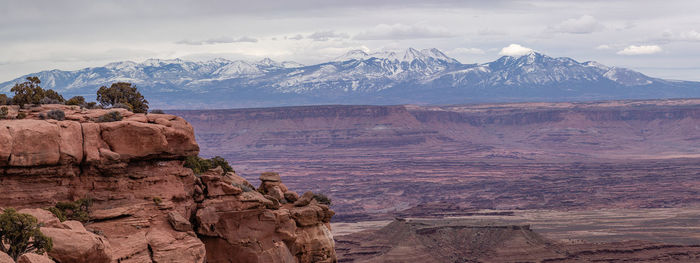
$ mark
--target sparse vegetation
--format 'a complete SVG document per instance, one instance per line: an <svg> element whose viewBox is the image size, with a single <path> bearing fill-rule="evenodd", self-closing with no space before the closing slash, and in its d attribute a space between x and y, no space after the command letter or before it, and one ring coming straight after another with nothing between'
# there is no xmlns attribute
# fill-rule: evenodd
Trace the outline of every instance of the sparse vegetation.
<svg viewBox="0 0 700 263"><path fill-rule="evenodd" d="M33 252L40 254L51 250L53 245L51 238L47 237L41 233L37 219L32 215L16 213L16 209L8 208L0 215L0 251L5 252L16 261L22 254Z"/></svg>
<svg viewBox="0 0 700 263"><path fill-rule="evenodd" d="M81 106L81 107L86 106L86 102L84 97L80 96L74 96L65 102L66 105L70 105Z"/></svg>
<svg viewBox="0 0 700 263"><path fill-rule="evenodd" d="M117 111L112 111L100 116L97 120L97 122L110 122L119 121L123 119L122 115Z"/></svg>
<svg viewBox="0 0 700 263"><path fill-rule="evenodd" d="M192 169L195 174L202 174L210 169L215 168L219 166L226 172L233 172L233 169L225 159L219 156L216 156L210 159L202 158L198 156L188 156L185 162L185 167Z"/></svg>
<svg viewBox="0 0 700 263"><path fill-rule="evenodd" d="M89 221L89 210L92 203L92 199L88 198L84 198L73 202L58 202L54 208L47 209L59 218L59 219L63 218L62 221L67 220L76 220L84 223Z"/></svg>
<svg viewBox="0 0 700 263"><path fill-rule="evenodd" d="M50 111L46 114L46 116L47 118L61 121L64 120L65 120L65 112L59 109L55 109Z"/></svg>
<svg viewBox="0 0 700 263"><path fill-rule="evenodd" d="M0 105L5 105L9 104L10 100L7 96L8 95L2 94L0 94Z"/></svg>
<svg viewBox="0 0 700 263"><path fill-rule="evenodd" d="M165 112L163 110L159 109L153 109L155 110L151 110L150 113L157 114L165 114Z"/></svg>
<svg viewBox="0 0 700 263"><path fill-rule="evenodd" d="M103 106L108 107L110 106L114 107L118 106L123 107L122 104L135 113L144 113L148 112L148 102L139 92L136 87L132 87L132 83L120 82L112 84L109 88L105 86L100 87L97 93L97 101Z"/></svg>
<svg viewBox="0 0 700 263"><path fill-rule="evenodd" d="M156 196L154 197L152 197L152 199L155 205L160 205L162 203L162 199L160 197Z"/></svg>
<svg viewBox="0 0 700 263"><path fill-rule="evenodd" d="M0 119L6 119L8 115L8 111L9 112L7 107L0 107Z"/></svg>
<svg viewBox="0 0 700 263"><path fill-rule="evenodd" d="M61 104L66 100L59 94L52 89L45 90L39 86L41 82L38 77L27 77L27 81L20 83L14 85L11 91L15 93L14 97L11 99L11 103L23 107L27 104Z"/></svg>
<svg viewBox="0 0 700 263"><path fill-rule="evenodd" d="M19 112L16 117L16 119L22 119L26 118L26 113L23 112Z"/></svg>
<svg viewBox="0 0 700 263"><path fill-rule="evenodd" d="M323 204L330 206L331 204L331 199L326 196L326 195L319 193L315 193L313 197L318 203Z"/></svg>

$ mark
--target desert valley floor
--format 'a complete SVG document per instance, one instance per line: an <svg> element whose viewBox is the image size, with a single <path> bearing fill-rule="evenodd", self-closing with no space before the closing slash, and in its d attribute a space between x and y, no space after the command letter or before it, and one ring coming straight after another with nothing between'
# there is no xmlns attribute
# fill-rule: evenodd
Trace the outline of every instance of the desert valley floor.
<svg viewBox="0 0 700 263"><path fill-rule="evenodd" d="M394 218L457 218L505 224L531 224L533 230L549 238L579 240L590 242L636 239L658 242L697 244L700 220L696 215L700 203L700 99L677 100L617 101L579 103L535 103L435 106L317 106L250 109L169 111L183 117L193 125L204 156L221 155L230 161L238 173L253 180L263 171L278 171L290 189L326 193L333 201L335 233L340 235L385 225Z"/></svg>

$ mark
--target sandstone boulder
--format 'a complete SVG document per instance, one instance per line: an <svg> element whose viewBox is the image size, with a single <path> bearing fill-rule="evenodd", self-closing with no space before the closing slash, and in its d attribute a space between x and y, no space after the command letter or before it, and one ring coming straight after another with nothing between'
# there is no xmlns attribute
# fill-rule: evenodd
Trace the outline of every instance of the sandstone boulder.
<svg viewBox="0 0 700 263"><path fill-rule="evenodd" d="M66 225L70 228L66 229L47 227L42 227L41 230L43 234L51 238L53 242L53 248L48 254L60 262L90 263L111 262L112 252L109 242L105 238L96 235L85 230L79 222L68 222Z"/></svg>
<svg viewBox="0 0 700 263"><path fill-rule="evenodd" d="M31 215L35 217L39 223L46 227L63 228L68 228L62 224L58 218L52 213L44 209L36 208L30 208L28 209L21 209L17 211L18 213Z"/></svg>
<svg viewBox="0 0 700 263"><path fill-rule="evenodd" d="M281 180L281 178L278 173L270 172L265 172L261 174L260 179L261 181L266 182L266 181L271 182L280 182Z"/></svg>
<svg viewBox="0 0 700 263"><path fill-rule="evenodd" d="M175 230L182 232L192 231L192 226L190 222L179 213L175 211L172 211L168 213L168 221Z"/></svg>
<svg viewBox="0 0 700 263"><path fill-rule="evenodd" d="M21 166L26 167L30 166L53 165L58 164L60 157L59 147L60 143L60 139L58 126L45 121L37 120L16 120L12 121L5 121L6 126L12 138L11 153L9 160L9 166Z"/></svg>
<svg viewBox="0 0 700 263"><path fill-rule="evenodd" d="M312 192L308 191L307 191L295 202L294 203L295 206L299 207L308 205L313 199L314 194Z"/></svg>
<svg viewBox="0 0 700 263"><path fill-rule="evenodd" d="M17 263L55 263L55 261L54 261L47 256L45 255L41 255L32 253L28 253L22 255L18 258Z"/></svg>
<svg viewBox="0 0 700 263"><path fill-rule="evenodd" d="M171 262L175 263L179 262L184 263L201 263L205 261L206 257L206 251L204 245L196 236L181 232L174 232L158 229L154 229L145 234L152 253L152 262Z"/></svg>
<svg viewBox="0 0 700 263"><path fill-rule="evenodd" d="M7 254L1 251L0 252L0 263L15 263L15 261Z"/></svg>

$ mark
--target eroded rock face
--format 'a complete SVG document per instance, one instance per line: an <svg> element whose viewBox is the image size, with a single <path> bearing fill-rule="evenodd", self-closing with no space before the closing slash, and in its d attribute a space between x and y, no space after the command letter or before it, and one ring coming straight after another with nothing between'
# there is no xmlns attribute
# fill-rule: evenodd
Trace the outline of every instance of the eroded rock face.
<svg viewBox="0 0 700 263"><path fill-rule="evenodd" d="M333 212L314 201L294 207L298 195L282 184L278 174L268 173L259 190L236 173L224 173L222 169L215 169L196 177L190 169L183 167L185 157L197 154L199 149L191 126L179 117L162 114L135 114L116 108L125 118L121 121L103 123L95 122L96 118L112 110L83 110L73 106L45 105L25 112L25 120L0 120L0 183L4 187L0 199L0 207L17 207L20 212L34 215L43 224L42 232L54 240L54 249L48 254L59 262L335 262L335 254L328 223ZM90 209L90 222L84 225L76 221L61 222L52 214L44 209L62 201L73 201L87 197L94 201ZM52 109L62 109L66 114L66 121L42 120L39 116Z"/></svg>
<svg viewBox="0 0 700 263"><path fill-rule="evenodd" d="M233 173L224 174L221 170L216 174L210 172L200 177L205 192L211 193L210 189L214 189L216 194L199 203L196 218L196 231L201 235L208 251L226 251L222 253L207 253L207 262L233 262L237 260L241 262L335 262L336 260L332 235L329 230L330 217L333 212L313 201L302 207L296 207L284 198L285 193L267 195L267 193L284 189L291 193L280 181L279 175L266 173L261 176L262 186L256 191L249 189L243 192L233 192L223 195L218 185L211 182L240 182L239 177ZM300 213L296 210L310 211L310 213Z"/></svg>

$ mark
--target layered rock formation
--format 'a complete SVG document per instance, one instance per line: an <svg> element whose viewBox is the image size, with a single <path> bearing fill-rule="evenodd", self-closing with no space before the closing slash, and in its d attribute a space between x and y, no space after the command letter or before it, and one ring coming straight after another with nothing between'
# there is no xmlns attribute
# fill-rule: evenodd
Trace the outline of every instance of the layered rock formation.
<svg viewBox="0 0 700 263"><path fill-rule="evenodd" d="M85 110L75 106L46 105L22 111L28 116L20 120L0 120L0 184L2 188L0 207L14 207L36 216L44 225L41 231L54 240L54 248L48 255L56 262L314 262L334 262L335 254L328 223L333 212L313 200L304 206L294 206L290 201L296 194L288 190L276 175L276 181L265 180L257 192L249 182L233 173L224 173L219 168L198 177L182 165L185 157L196 155L199 150L192 127L180 117L162 114L134 114L122 109L116 109L125 118L114 122L97 122L98 118L111 110ZM89 221L85 224L75 221L60 222L44 209L62 201L73 201L86 198L92 200ZM58 109L65 111L66 120L44 119L48 111ZM10 118L17 116L17 111L11 111Z"/></svg>
<svg viewBox="0 0 700 263"><path fill-rule="evenodd" d="M339 262L698 262L700 258L700 246L657 243L640 241L628 241L603 243L565 242L548 239L531 230L529 225L498 225L484 222L479 224L462 222L458 219L428 220L405 220L399 219L381 229L364 231L338 237L338 246Z"/></svg>

